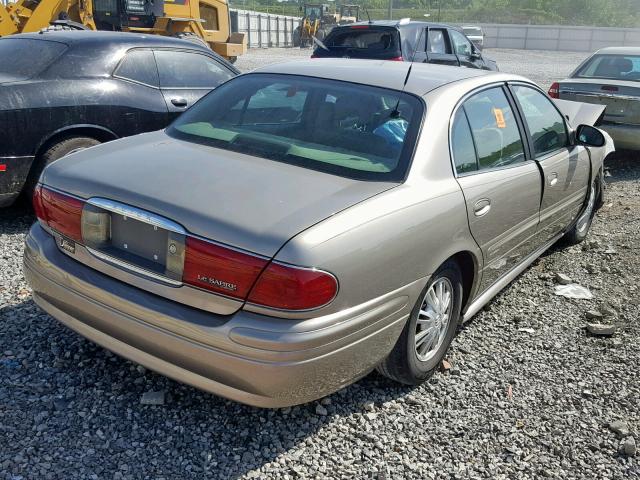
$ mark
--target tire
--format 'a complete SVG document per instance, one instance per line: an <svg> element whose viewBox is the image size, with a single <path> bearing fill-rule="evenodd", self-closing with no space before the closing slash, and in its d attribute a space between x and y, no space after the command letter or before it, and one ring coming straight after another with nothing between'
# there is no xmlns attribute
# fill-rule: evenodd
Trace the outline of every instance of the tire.
<svg viewBox="0 0 640 480"><path fill-rule="evenodd" d="M600 177L598 177L592 184L590 189L589 196L586 207L583 210L575 224L565 235L562 239L567 246L576 245L584 241L587 236L598 206L598 205L602 200L603 195Z"/></svg>
<svg viewBox="0 0 640 480"><path fill-rule="evenodd" d="M32 167L24 187L24 192L30 200L42 172L46 166L63 157L72 153L100 144L101 142L91 137L67 137L48 147L42 154L37 157L36 161Z"/></svg>
<svg viewBox="0 0 640 480"><path fill-rule="evenodd" d="M423 290L395 346L388 356L376 369L383 375L400 383L411 385L418 385L431 377L442 361L456 333L460 320L463 292L462 276L458 264L454 261L448 260L436 271ZM431 311L432 315L437 315L437 311L433 308L429 299L430 291L438 290L440 284L450 292L450 299L446 324L423 314L423 307ZM435 330L437 339L433 348L425 350L425 344L429 342L430 334L424 334L420 340L419 335L427 325L431 325Z"/></svg>

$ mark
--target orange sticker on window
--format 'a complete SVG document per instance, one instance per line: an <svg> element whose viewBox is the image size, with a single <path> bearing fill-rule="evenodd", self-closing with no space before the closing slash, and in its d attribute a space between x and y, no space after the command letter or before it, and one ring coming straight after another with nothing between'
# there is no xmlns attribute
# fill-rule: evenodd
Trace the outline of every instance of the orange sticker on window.
<svg viewBox="0 0 640 480"><path fill-rule="evenodd" d="M496 120L496 124L498 128L502 129L506 128L506 124L504 116L502 109L496 108L494 108L493 111Z"/></svg>

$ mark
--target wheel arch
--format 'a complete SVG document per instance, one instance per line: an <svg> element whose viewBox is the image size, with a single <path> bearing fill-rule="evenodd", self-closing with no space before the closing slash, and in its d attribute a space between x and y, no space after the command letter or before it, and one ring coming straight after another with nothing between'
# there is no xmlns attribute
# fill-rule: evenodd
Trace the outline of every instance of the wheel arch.
<svg viewBox="0 0 640 480"><path fill-rule="evenodd" d="M79 124L77 125L66 126L55 131L41 141L35 151L35 156L36 160L50 147L56 143L66 138L80 136L91 137L101 142L105 142L117 139L119 136L109 129L101 126L88 124Z"/></svg>
<svg viewBox="0 0 640 480"><path fill-rule="evenodd" d="M472 299L479 282L479 276L480 266L479 259L470 251L464 250L456 253L450 256L447 261L451 260L457 263L461 271L463 282L462 312L464 312L467 306Z"/></svg>

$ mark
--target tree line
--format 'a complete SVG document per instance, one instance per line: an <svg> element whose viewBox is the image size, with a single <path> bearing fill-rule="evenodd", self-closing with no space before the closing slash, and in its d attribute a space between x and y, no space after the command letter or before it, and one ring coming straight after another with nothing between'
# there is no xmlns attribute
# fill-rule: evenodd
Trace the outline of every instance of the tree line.
<svg viewBox="0 0 640 480"><path fill-rule="evenodd" d="M394 18L410 17L419 18L427 14L430 20L437 20L454 23L471 22L486 23L547 24L623 27L640 27L640 0L393 0ZM300 7L305 1L249 0L231 0L232 7L295 15L300 15ZM389 0L350 0L331 2L324 0L307 0L307 3L327 3L332 6L339 3L358 4L367 8L372 19L386 18Z"/></svg>

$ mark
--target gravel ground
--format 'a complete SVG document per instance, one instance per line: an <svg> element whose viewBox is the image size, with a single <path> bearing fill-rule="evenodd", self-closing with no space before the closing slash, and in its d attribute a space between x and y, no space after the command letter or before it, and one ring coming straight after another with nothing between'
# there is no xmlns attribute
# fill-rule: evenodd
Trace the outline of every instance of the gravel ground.
<svg viewBox="0 0 640 480"><path fill-rule="evenodd" d="M525 51L505 49L485 49L483 54L490 58L496 60L501 71L525 76L536 82L545 89L549 88L552 82L564 78L576 68L588 55L583 53L565 52ZM311 49L290 48L273 48L271 49L253 49L247 54L239 58L236 65L242 72L247 72L265 65L296 60L308 59L311 53Z"/></svg>
<svg viewBox="0 0 640 480"><path fill-rule="evenodd" d="M339 478L574 479L624 479L640 477L639 454L632 456L634 438L640 442L640 331L639 250L640 246L640 155L622 154L609 160L607 203L598 214L587 242L582 246L549 251L460 331L449 354L450 367L419 388L398 387L375 373L319 402L278 410L259 410L222 399L170 380L113 355L64 328L34 305L21 271L22 241L33 219L23 206L0 212L0 479L30 479ZM557 274L564 274L593 291L594 300L572 300L553 295ZM588 335L586 312L593 309L606 315L599 322L616 326L615 335L607 338ZM262 50L238 61L245 69L254 56L279 57ZM161 405L142 405L141 399L154 401L152 391ZM572 68L559 62L556 70ZM535 71L535 64L521 69Z"/></svg>

